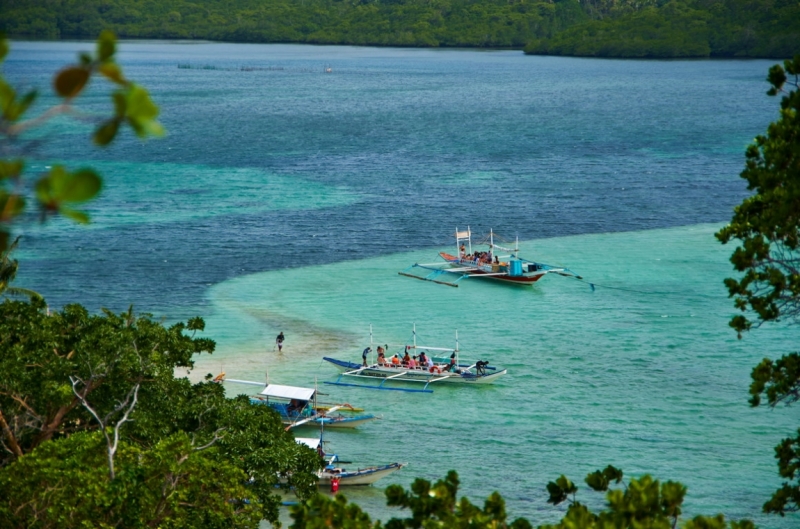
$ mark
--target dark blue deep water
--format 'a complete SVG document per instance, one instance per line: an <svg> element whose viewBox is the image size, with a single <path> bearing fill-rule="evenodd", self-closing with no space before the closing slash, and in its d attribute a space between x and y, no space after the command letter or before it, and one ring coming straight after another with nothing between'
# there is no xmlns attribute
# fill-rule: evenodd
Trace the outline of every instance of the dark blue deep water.
<svg viewBox="0 0 800 529"><path fill-rule="evenodd" d="M106 151L90 146L91 127L59 120L35 133L46 140L36 151L32 172L58 160L74 166L91 161L103 171L107 186L103 196L88 207L96 222L86 230L51 222L46 229L25 226L20 283L41 291L55 307L76 300L92 308L125 309L131 303L167 317L182 317L203 304L203 292L211 284L252 272L345 260L445 244L456 226L479 226L528 239L577 234L638 230L725 221L746 192L739 174L746 145L777 115L777 101L765 96L768 61L647 61L528 57L514 51L417 50L201 43L123 42L118 57L128 77L148 87L161 109L167 137L142 143L127 132ZM39 110L55 100L47 94L52 73L92 44L16 42L3 70L16 85L43 87ZM91 113L108 112L107 85L97 81L79 107Z"/></svg>

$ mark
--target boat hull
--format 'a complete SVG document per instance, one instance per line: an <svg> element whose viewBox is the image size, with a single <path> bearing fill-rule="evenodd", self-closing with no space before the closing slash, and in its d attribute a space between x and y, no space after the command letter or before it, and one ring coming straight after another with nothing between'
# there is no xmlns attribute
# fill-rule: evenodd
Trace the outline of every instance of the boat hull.
<svg viewBox="0 0 800 529"><path fill-rule="evenodd" d="M383 367L376 365L365 367L359 364L323 356L324 360L334 365L344 372L358 371L357 376L379 379L391 379L400 382L412 382L462 384L489 384L507 373L506 369L499 370L490 368L486 375L477 375L470 373L434 373L421 369L409 369L401 367Z"/></svg>
<svg viewBox="0 0 800 529"><path fill-rule="evenodd" d="M321 414L314 414L317 416L303 414L293 415L286 415L284 405L268 403L259 398L251 398L250 401L255 404L264 405L268 406L281 415L282 423L287 426L300 428L305 427L344 428L356 428L370 421L378 419L379 417L371 414L351 415L333 415L329 416ZM302 421L302 424L295 424Z"/></svg>
<svg viewBox="0 0 800 529"><path fill-rule="evenodd" d="M319 479L318 486L330 486L331 478L338 477L340 486L359 486L370 485L383 478L401 469L407 463L392 463L392 464L375 467L371 467L354 471L346 471L341 468L339 472L327 470L322 470L317 473Z"/></svg>
<svg viewBox="0 0 800 529"><path fill-rule="evenodd" d="M463 259L444 252L440 252L439 256L455 267L459 267L470 268L469 272L470 276L484 279L489 279L517 285L532 285L543 277L548 273L546 270L540 270L529 272L524 272L517 276L512 276L507 273L499 273L494 271L490 265L477 265L474 260Z"/></svg>

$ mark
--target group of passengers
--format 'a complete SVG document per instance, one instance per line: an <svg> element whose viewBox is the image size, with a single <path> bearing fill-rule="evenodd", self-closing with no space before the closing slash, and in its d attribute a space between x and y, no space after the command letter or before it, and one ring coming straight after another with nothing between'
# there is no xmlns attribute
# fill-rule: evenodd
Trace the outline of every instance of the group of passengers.
<svg viewBox="0 0 800 529"><path fill-rule="evenodd" d="M398 354L395 354L389 358L386 357L386 348L378 345L377 350L377 365L386 367L401 368L413 370L426 370L432 373L437 372L448 372L455 368L455 354L451 355L450 362L446 365L437 365L430 356L423 351L418 355L410 355L411 346L407 346L402 357Z"/></svg>
<svg viewBox="0 0 800 529"><path fill-rule="evenodd" d="M461 259L472 261L477 265L491 264L493 259L493 255L491 249L486 252L479 252L477 251L472 254L467 254L465 246L462 244L460 248L460 255ZM495 265L500 263L498 257L494 256Z"/></svg>

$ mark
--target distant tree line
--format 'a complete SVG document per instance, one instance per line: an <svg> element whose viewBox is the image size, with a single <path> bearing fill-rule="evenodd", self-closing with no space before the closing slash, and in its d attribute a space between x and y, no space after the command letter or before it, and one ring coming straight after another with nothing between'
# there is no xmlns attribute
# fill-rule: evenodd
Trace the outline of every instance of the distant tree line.
<svg viewBox="0 0 800 529"><path fill-rule="evenodd" d="M268 42L428 47L524 48L527 53L542 54L623 57L791 57L800 50L800 3L790 0L334 0L6 0L0 4L0 30L12 37L56 39L63 38L94 38L104 29L111 29L121 38L198 39L243 42Z"/></svg>

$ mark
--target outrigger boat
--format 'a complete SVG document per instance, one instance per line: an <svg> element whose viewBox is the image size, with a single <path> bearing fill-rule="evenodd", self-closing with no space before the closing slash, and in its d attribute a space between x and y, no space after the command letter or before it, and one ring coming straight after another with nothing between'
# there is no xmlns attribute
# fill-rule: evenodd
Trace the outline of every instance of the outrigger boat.
<svg viewBox="0 0 800 529"><path fill-rule="evenodd" d="M385 465L365 467L354 470L348 470L336 465L338 463L343 463L336 454L324 454L323 456L327 463L325 467L317 472L319 486L330 486L332 479L338 479L340 486L346 486L369 485L374 483L380 479L404 467L408 464L398 462ZM314 438L296 438L297 442L306 445L322 454L322 440Z"/></svg>
<svg viewBox="0 0 800 529"><path fill-rule="evenodd" d="M395 366L387 360L383 364L368 362L366 366L358 363L323 356L324 360L339 368L342 372L336 381L324 381L325 384L360 387L374 389L432 393L431 384L459 384L466 385L489 384L507 373L507 369L494 366L480 360L473 363L460 363L458 336L456 331L456 348L429 347L417 344L416 328L413 328L413 345L403 345L403 353L423 353L427 356L427 351L449 354L449 356L429 356L433 363L433 367L423 366L410 368L401 364ZM385 382L408 382L425 384L422 389L412 389L386 386ZM343 377L380 380L378 385L368 385L343 382ZM370 325L370 349L373 349L372 329Z"/></svg>
<svg viewBox="0 0 800 529"><path fill-rule="evenodd" d="M472 277L491 279L517 285L532 285L546 275L550 273L581 279L583 278L568 269L525 259L518 256L519 250L518 237L513 248L499 246L495 241L495 235L492 230L483 244L488 244L488 252L472 251L471 232L469 228L465 231L456 231L456 251L455 255L443 251L438 254L445 261L425 264L417 263L398 273L404 276L456 287L461 280ZM497 255L497 250L511 252L505 255ZM412 273L421 269L422 273Z"/></svg>
<svg viewBox="0 0 800 529"><path fill-rule="evenodd" d="M271 384L266 384L258 382L225 378L218 376L214 381L260 386L265 388L258 394L250 397L250 401L255 404L266 405L280 414L282 421L286 426L286 430L302 426L317 426L331 428L355 428L367 422L381 418L372 414L344 415L340 413L332 413L342 409L355 409L348 404L342 404L326 407L325 412L317 406L317 389Z"/></svg>

